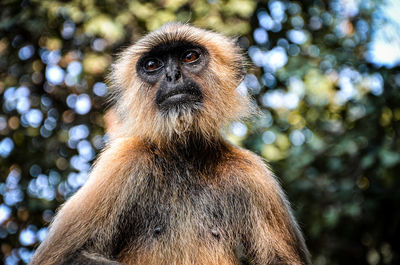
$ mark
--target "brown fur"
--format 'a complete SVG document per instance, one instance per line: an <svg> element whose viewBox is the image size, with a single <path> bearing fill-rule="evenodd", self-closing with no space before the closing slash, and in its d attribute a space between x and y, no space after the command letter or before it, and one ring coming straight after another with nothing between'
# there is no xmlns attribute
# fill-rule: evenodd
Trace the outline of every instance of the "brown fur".
<svg viewBox="0 0 400 265"><path fill-rule="evenodd" d="M242 56L232 40L215 33L180 24L168 24L150 34L122 53L113 70L112 79L116 88L117 110L120 116L119 131L113 129L113 139L99 157L86 184L62 206L51 226L49 235L36 252L31 262L32 265L69 264L173 264L177 265L208 264L232 265L241 264L310 264L305 244L281 188L262 160L250 152L231 145L222 138L220 131L225 124L246 114L250 102L238 94L235 89L242 77ZM140 55L161 43L182 40L194 42L207 48L210 58L209 66L203 75L194 77L205 95L203 105L196 114L178 115L173 113L167 117L160 115L153 103L155 89L140 80L136 73L136 63Z"/></svg>

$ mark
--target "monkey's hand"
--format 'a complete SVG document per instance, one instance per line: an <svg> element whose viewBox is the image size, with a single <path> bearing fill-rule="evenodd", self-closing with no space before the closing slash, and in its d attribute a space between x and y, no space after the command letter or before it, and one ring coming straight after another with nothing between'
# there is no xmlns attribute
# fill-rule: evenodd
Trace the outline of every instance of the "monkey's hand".
<svg viewBox="0 0 400 265"><path fill-rule="evenodd" d="M79 253L78 253L72 257L66 262L65 261L65 265L116 265L120 265L122 264L116 261L113 261L97 253L91 253L84 251Z"/></svg>

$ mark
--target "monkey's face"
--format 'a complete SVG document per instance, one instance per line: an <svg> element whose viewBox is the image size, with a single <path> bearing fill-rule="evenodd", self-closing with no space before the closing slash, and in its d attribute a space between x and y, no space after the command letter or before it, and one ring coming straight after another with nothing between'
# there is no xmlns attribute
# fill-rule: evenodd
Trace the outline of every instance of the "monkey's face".
<svg viewBox="0 0 400 265"><path fill-rule="evenodd" d="M241 117L248 111L249 99L240 95L236 89L244 76L243 65L243 57L234 40L213 32L178 23L170 23L147 35L123 52L113 68L111 75L113 84L117 110L120 115L121 123L121 133L125 136L136 136L148 138L157 142L174 139L185 139L186 136L195 134L206 139L211 139L219 136L219 131L223 125Z"/></svg>
<svg viewBox="0 0 400 265"><path fill-rule="evenodd" d="M203 73L208 64L208 52L204 47L188 42L180 41L162 44L153 48L148 52L142 55L138 61L136 66L136 70L139 77L155 91L154 102L159 112L165 115L182 115L186 112L192 112L201 109L203 101L203 93L201 88L194 79L199 78Z"/></svg>

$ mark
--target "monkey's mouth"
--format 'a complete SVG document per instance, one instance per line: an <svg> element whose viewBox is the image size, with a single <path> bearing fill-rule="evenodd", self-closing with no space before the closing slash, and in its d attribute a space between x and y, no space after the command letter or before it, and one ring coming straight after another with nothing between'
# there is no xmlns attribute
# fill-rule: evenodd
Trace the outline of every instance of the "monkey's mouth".
<svg viewBox="0 0 400 265"><path fill-rule="evenodd" d="M169 91L166 93L161 93L157 96L156 101L157 105L163 109L165 109L174 106L189 105L192 103L200 103L202 100L202 93L198 89L190 87L191 88L176 89Z"/></svg>

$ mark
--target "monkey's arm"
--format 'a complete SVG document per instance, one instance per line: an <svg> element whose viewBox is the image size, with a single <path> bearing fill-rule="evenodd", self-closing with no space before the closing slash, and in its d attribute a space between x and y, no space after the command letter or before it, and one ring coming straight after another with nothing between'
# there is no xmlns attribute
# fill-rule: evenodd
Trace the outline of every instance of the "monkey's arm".
<svg viewBox="0 0 400 265"><path fill-rule="evenodd" d="M129 187L129 180L135 173L137 165L133 162L140 160L135 158L135 154L132 150L134 143L125 141L115 142L101 154L89 176L88 180L61 208L50 226L49 233L36 251L30 263L31 265L74 264L89 264L93 265L120 264L116 262L109 260L112 255L111 250L111 245L113 234L121 206L124 202L124 195Z"/></svg>
<svg viewBox="0 0 400 265"><path fill-rule="evenodd" d="M248 173L246 179L253 209L250 212L249 220L252 220L250 228L243 236L243 241L248 257L252 260L254 264L275 264L306 265L311 264L308 251L301 232L293 216L287 199L280 186L273 175L268 169L260 158L250 153L247 153L249 164Z"/></svg>

